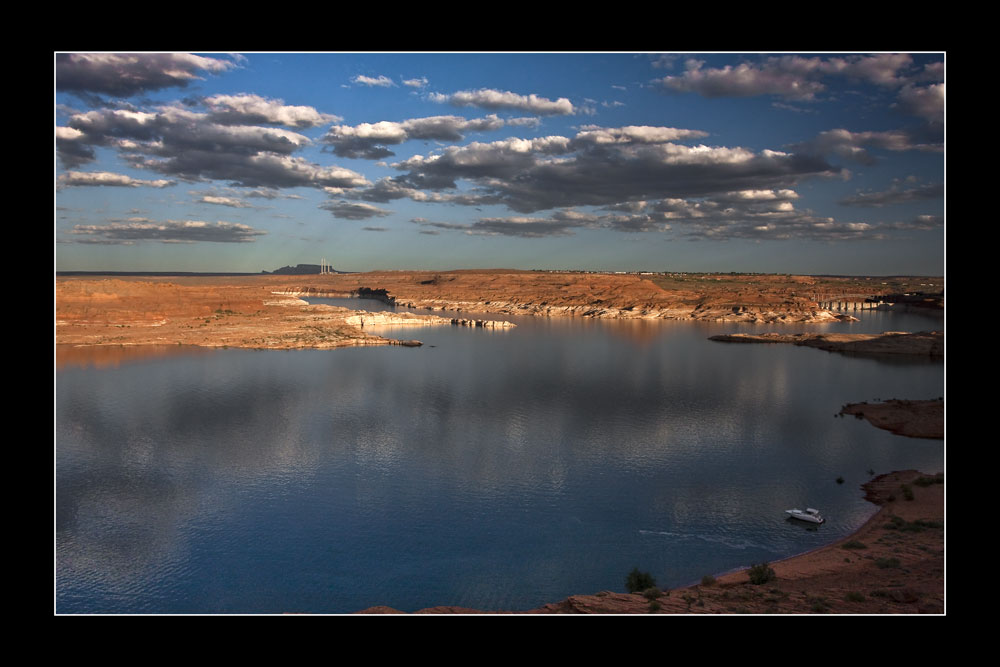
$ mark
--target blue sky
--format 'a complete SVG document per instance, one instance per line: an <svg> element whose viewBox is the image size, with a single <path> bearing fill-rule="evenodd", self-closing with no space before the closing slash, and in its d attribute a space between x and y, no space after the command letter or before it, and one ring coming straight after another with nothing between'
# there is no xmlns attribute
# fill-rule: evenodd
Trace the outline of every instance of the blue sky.
<svg viewBox="0 0 1000 667"><path fill-rule="evenodd" d="M547 54L315 53L55 53L55 243L57 270L231 271L254 272L325 259L339 270L488 268L942 275L944 271L944 53L553 53Z"/></svg>

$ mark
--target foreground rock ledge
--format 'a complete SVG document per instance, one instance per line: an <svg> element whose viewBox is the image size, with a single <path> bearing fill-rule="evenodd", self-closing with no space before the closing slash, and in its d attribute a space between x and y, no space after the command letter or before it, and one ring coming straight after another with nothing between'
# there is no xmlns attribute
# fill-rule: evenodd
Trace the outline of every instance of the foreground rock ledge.
<svg viewBox="0 0 1000 667"><path fill-rule="evenodd" d="M769 564L776 578L762 585L751 584L746 570L720 575L701 584L667 591L657 598L658 608L642 595L605 591L590 595L577 595L530 611L493 613L548 614L944 614L944 475L930 475L910 470L881 475L862 485L867 500L881 507L874 516L852 535L829 546L802 555ZM467 614L484 612L457 607L432 607L415 613ZM358 613L402 613L385 606L368 609Z"/></svg>

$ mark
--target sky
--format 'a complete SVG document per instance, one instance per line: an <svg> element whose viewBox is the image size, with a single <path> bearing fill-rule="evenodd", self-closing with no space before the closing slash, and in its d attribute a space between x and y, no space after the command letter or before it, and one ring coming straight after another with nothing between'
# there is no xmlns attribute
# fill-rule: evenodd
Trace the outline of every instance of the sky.
<svg viewBox="0 0 1000 667"><path fill-rule="evenodd" d="M258 272L288 265L327 263L342 271L496 268L611 271L746 272L865 275L945 275L945 53L96 53L54 52L55 125L54 196L56 269L62 271L161 271Z"/></svg>

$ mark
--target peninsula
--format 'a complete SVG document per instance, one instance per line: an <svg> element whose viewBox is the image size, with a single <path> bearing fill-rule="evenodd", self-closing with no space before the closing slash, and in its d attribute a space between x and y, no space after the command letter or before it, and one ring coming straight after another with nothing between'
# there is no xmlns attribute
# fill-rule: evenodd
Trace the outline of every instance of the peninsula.
<svg viewBox="0 0 1000 667"><path fill-rule="evenodd" d="M444 310L505 315L565 316L628 319L664 319L784 323L812 323L852 319L850 308L864 307L866 295L888 294L924 279L876 279L744 274L624 274L499 270L391 271L364 273L296 275L253 275L103 276L87 275L57 276L55 287L57 343L78 346L184 345L278 349L401 344L365 328L364 324L414 325L469 324L474 326L509 327L509 321L480 318L446 318L408 313L393 313L374 317L330 306L308 305L300 296L365 296L431 312ZM839 312L819 304L842 304Z"/></svg>
<svg viewBox="0 0 1000 667"><path fill-rule="evenodd" d="M837 353L873 356L894 355L929 358L938 360L944 358L944 333L939 331L911 332L886 332L874 334L818 333L801 333L795 334L773 333L752 334L740 333L714 335L708 338L713 341L739 343L787 343L795 345L811 347Z"/></svg>

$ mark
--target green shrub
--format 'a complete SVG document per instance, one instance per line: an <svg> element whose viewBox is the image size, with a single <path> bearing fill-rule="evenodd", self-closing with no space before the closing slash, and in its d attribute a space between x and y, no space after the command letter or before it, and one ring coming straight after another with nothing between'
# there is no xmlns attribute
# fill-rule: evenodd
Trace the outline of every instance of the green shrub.
<svg viewBox="0 0 1000 667"><path fill-rule="evenodd" d="M662 596L663 594L661 590L655 587L651 587L642 591L642 595L649 600L654 600Z"/></svg>
<svg viewBox="0 0 1000 667"><path fill-rule="evenodd" d="M903 496L905 500L910 501L914 500L914 494L910 486L906 484L902 484L900 488L902 492Z"/></svg>
<svg viewBox="0 0 1000 667"><path fill-rule="evenodd" d="M856 550L863 549L867 549L867 545L857 540L851 540L841 545L842 549Z"/></svg>
<svg viewBox="0 0 1000 667"><path fill-rule="evenodd" d="M663 606L656 600L651 600L649 604L649 611L654 612L659 611Z"/></svg>
<svg viewBox="0 0 1000 667"><path fill-rule="evenodd" d="M927 487L933 484L944 484L944 473L938 473L932 477L921 476L914 480L912 484L922 487Z"/></svg>
<svg viewBox="0 0 1000 667"><path fill-rule="evenodd" d="M882 569L893 568L897 568L901 566L901 562L898 558L892 557L884 557L882 558L876 559L875 563L877 567Z"/></svg>
<svg viewBox="0 0 1000 667"><path fill-rule="evenodd" d="M852 602L862 602L866 600L866 597L860 592L851 591L846 593L844 597L845 601Z"/></svg>
<svg viewBox="0 0 1000 667"><path fill-rule="evenodd" d="M704 575L701 580L701 585L706 586L711 586L715 584L716 580L714 576L710 575Z"/></svg>
<svg viewBox="0 0 1000 667"><path fill-rule="evenodd" d="M748 569L749 582L755 585L761 585L766 583L775 579L776 575L773 569L769 567L769 563L766 562L753 565Z"/></svg>
<svg viewBox="0 0 1000 667"><path fill-rule="evenodd" d="M656 586L656 582L652 575L646 572L640 572L636 566L627 576L625 584L626 590L630 593L637 593Z"/></svg>

